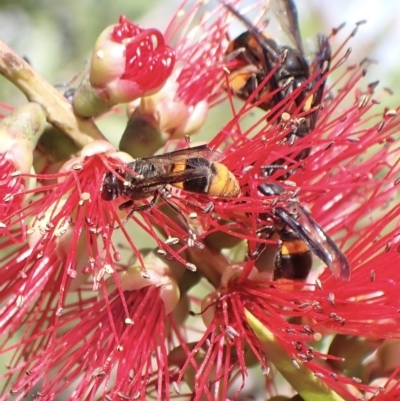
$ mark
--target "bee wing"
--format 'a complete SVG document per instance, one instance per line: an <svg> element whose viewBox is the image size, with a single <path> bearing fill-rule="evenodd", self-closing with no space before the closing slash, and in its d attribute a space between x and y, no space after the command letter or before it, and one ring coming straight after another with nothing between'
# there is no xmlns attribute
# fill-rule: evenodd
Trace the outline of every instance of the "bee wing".
<svg viewBox="0 0 400 401"><path fill-rule="evenodd" d="M304 208L297 204L297 211L299 215L299 220L289 213L284 209L279 207L275 209L275 214L279 216L283 222L289 226L307 245L318 258L326 264L331 271L335 278L347 281L350 279L350 266L347 259L331 238L329 236L318 224Z"/></svg>
<svg viewBox="0 0 400 401"><path fill-rule="evenodd" d="M331 48L328 37L322 34L318 34L318 50L313 61L311 68L313 74L317 71L319 71L315 78L313 86L318 85L316 91L314 92L311 107L317 106L322 103L326 81L326 77L327 76L323 77L330 68L331 58ZM310 130L314 129L317 123L319 113L317 108L309 117L309 122Z"/></svg>
<svg viewBox="0 0 400 401"><path fill-rule="evenodd" d="M326 35L322 34L318 34L318 49L317 51L311 67L313 73L319 70L319 73L316 77L315 81L318 82L322 79L323 75L330 69L330 66L332 54L331 47L329 39ZM322 84L314 95L313 104L314 105L321 103L324 87L326 80L324 80Z"/></svg>
<svg viewBox="0 0 400 401"><path fill-rule="evenodd" d="M263 194L263 195L268 196L280 195L284 193L285 193L285 189L280 185L275 183L266 182L261 184L256 188Z"/></svg>
<svg viewBox="0 0 400 401"><path fill-rule="evenodd" d="M146 160L159 166L169 166L180 163L184 164L188 159L193 158L204 158L211 161L219 161L222 157L221 153L216 151L212 151L207 145L201 145L199 146L182 149L158 155L142 158L142 160Z"/></svg>
<svg viewBox="0 0 400 401"><path fill-rule="evenodd" d="M322 82L314 94L312 106L316 106L322 102L324 89L326 81L326 76L324 80L323 77L330 68L332 53L330 44L329 39L326 35L322 34L318 34L318 50L313 61L312 66L312 72L319 71L315 79L315 83Z"/></svg>
<svg viewBox="0 0 400 401"><path fill-rule="evenodd" d="M248 18L243 15L230 4L225 2L224 0L219 0L220 3L227 9L245 25L252 34L257 35L262 33L258 30L258 29Z"/></svg>
<svg viewBox="0 0 400 401"><path fill-rule="evenodd" d="M331 266L328 266L332 272L335 277L345 281L350 281L351 271L349 263L346 257L329 235L323 230L321 226L319 226L309 215L309 217L318 230L324 237L326 242L325 246L330 250L331 255L334 255Z"/></svg>
<svg viewBox="0 0 400 401"><path fill-rule="evenodd" d="M245 25L248 31L259 44L263 50L264 56L268 61L270 57L274 62L278 62L280 58L280 55L276 48L276 43L274 46L272 40L266 37L262 31L258 28L245 16L238 11L231 5L227 3L223 0L219 0L233 15ZM273 66L267 63L264 67L266 71L270 71ZM244 42L244 47L249 47L245 44Z"/></svg>
<svg viewBox="0 0 400 401"><path fill-rule="evenodd" d="M304 54L304 50L301 37L298 21L298 15L296 6L293 0L276 0L273 5L275 4L274 11L278 19L280 25L286 34L293 43L298 51Z"/></svg>
<svg viewBox="0 0 400 401"><path fill-rule="evenodd" d="M131 184L133 189L138 189L138 190L150 188L154 187L155 188L169 184L173 184L186 181L197 178L207 177L209 171L207 167L199 167L197 168L166 172L153 177L148 178L144 177L142 178L136 177L135 181Z"/></svg>
<svg viewBox="0 0 400 401"><path fill-rule="evenodd" d="M231 5L222 0L218 0L247 27L248 31L258 43L261 51L257 51L254 49L251 51L256 51L257 56L260 60L263 68L266 73L268 73L273 69L275 64L280 61L282 55L279 50L279 48L275 42L269 38L266 37L250 20L240 13ZM279 89L279 85L277 81L278 78L274 76L268 83L270 87L273 91ZM284 94L280 91L279 91L272 96L277 104L278 103L283 100Z"/></svg>
<svg viewBox="0 0 400 401"><path fill-rule="evenodd" d="M317 236L314 229L313 231L312 225L307 224L303 217L301 222L283 208L277 207L275 210L275 214L297 234L312 250L316 255L319 258L326 264L329 266L332 262L332 259L326 249L322 246L322 242L318 235Z"/></svg>

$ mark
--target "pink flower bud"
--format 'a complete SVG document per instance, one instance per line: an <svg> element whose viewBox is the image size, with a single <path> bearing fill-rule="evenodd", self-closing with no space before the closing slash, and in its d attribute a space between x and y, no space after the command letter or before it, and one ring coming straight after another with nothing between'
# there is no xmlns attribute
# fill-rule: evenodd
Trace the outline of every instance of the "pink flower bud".
<svg viewBox="0 0 400 401"><path fill-rule="evenodd" d="M173 49L166 45L162 33L155 29L143 29L130 22L125 16L121 16L118 24L110 26L103 31L96 42L91 61L89 73L78 88L74 96L73 103L75 111L81 115L88 117L102 114L118 103L124 103L156 92L163 86L173 69L175 61L175 55Z"/></svg>

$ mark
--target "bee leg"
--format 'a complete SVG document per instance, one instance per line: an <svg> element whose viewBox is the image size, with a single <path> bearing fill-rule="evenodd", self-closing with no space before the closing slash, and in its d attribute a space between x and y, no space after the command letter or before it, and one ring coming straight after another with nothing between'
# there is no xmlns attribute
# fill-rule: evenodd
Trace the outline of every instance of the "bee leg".
<svg viewBox="0 0 400 401"><path fill-rule="evenodd" d="M248 250L247 255L247 259L250 260L257 260L259 257L265 250L267 248L267 244L264 242L259 242L256 247L255 251L252 251ZM260 228L257 231L257 236L263 238L263 239L270 238L274 231L273 227L267 226ZM264 183L266 184L260 184L263 186L263 190L268 184Z"/></svg>
<svg viewBox="0 0 400 401"><path fill-rule="evenodd" d="M278 249L275 255L274 262L274 267L275 265L274 271L273 280L275 280L279 279L282 275L282 269L283 265L282 256L282 243L280 240L278 243Z"/></svg>
<svg viewBox="0 0 400 401"><path fill-rule="evenodd" d="M164 187L159 190L159 193L163 200L176 212L180 214L182 214L182 212L178 207L177 205L176 205L170 200L171 196L170 192L167 190L168 189Z"/></svg>
<svg viewBox="0 0 400 401"><path fill-rule="evenodd" d="M252 63L248 58L246 54L246 49L245 47L241 47L234 50L230 53L225 56L224 58L224 62L228 62L234 60L239 56L240 56L244 57L249 64L253 64Z"/></svg>
<svg viewBox="0 0 400 401"><path fill-rule="evenodd" d="M250 260L257 260L258 258L266 248L266 244L264 243L262 243L258 245L255 251L251 252L252 251L248 250L247 255L247 259Z"/></svg>
<svg viewBox="0 0 400 401"><path fill-rule="evenodd" d="M130 201L127 201L121 204L119 207L120 210L131 209L133 207L134 203L132 200L128 200Z"/></svg>
<svg viewBox="0 0 400 401"><path fill-rule="evenodd" d="M251 86L251 90L250 88L251 93L253 93L257 90L258 86L257 76L253 73L250 78L251 80L250 84ZM260 94L259 92L254 100L257 101L260 99Z"/></svg>
<svg viewBox="0 0 400 401"><path fill-rule="evenodd" d="M242 50L243 53L242 54L243 59L247 62L248 65L252 65L256 66L258 63L257 59L252 55L251 51L246 50L246 48L236 49L238 50Z"/></svg>
<svg viewBox="0 0 400 401"><path fill-rule="evenodd" d="M121 210L130 209L129 213L128 213L127 217L130 217L134 212L139 211L145 211L153 207L157 199L158 195L157 193L156 193L149 203L143 205L135 206L134 205L134 201L132 200L125 202L119 206L120 211Z"/></svg>
<svg viewBox="0 0 400 401"><path fill-rule="evenodd" d="M127 222L133 214L135 212L142 212L151 209L154 205L157 199L159 193L155 193L154 197L152 198L150 202L144 205L135 206L133 200L130 200L120 205L119 208L121 210L130 209L127 215L120 225L112 228L117 229L127 223Z"/></svg>

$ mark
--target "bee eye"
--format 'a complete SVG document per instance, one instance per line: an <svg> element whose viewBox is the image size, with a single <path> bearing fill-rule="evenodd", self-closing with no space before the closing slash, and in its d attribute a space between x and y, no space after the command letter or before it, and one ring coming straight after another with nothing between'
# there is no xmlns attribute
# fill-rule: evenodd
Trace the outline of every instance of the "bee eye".
<svg viewBox="0 0 400 401"><path fill-rule="evenodd" d="M115 199L118 197L119 191L118 181L116 177L110 172L107 172L104 178L102 187L101 192L102 199L106 201L110 201Z"/></svg>

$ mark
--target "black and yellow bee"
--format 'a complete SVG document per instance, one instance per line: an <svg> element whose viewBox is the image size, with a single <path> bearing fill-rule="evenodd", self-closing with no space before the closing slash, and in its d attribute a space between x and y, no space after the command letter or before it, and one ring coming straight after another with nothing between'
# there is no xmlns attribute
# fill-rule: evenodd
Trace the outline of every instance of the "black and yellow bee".
<svg viewBox="0 0 400 401"><path fill-rule="evenodd" d="M332 239L312 217L306 209L297 202L291 200L286 207L275 207L270 215L260 215L260 222L265 225L259 230L261 236L268 239L275 239L279 241L279 248L275 255L274 264L273 279L306 280L312 268L312 252L330 269L335 278L347 281L350 279L350 266L346 257ZM285 191L279 184L265 184L258 186L259 191L265 196L280 195ZM264 250L266 246L261 246L254 257L258 257Z"/></svg>
<svg viewBox="0 0 400 401"><path fill-rule="evenodd" d="M331 50L328 38L320 33L318 37L318 49L314 59L310 66L305 55L299 28L296 6L292 0L274 0L277 7L276 14L281 26L291 40L294 46L280 45L273 39L253 25L246 17L242 15L230 5L221 0L225 6L249 29L231 41L226 52L227 67L230 73L229 83L231 92L241 99L246 100L253 96L253 100L262 110L272 110L276 105L281 105L271 117L277 113L281 116L284 111L291 115L309 111L313 109L310 113L306 113L304 118L287 137L292 142L298 137L303 137L315 128L318 115L318 107L322 102L327 71L329 70L331 57ZM270 78L265 82L266 77L271 74Z"/></svg>
<svg viewBox="0 0 400 401"><path fill-rule="evenodd" d="M216 161L222 157L219 153L212 151L205 145L195 147L188 148L146 158L139 158L127 164L123 170L118 169L114 172L109 171L105 174L101 191L102 198L107 201L111 201L120 196L129 200L120 205L120 209L131 209L131 211L141 211L151 208L155 203L158 196L167 184L190 192L208 195L214 197L239 197L241 192L238 181L231 171L223 164ZM142 200L152 197L149 203L142 205L135 205L136 201Z"/></svg>

